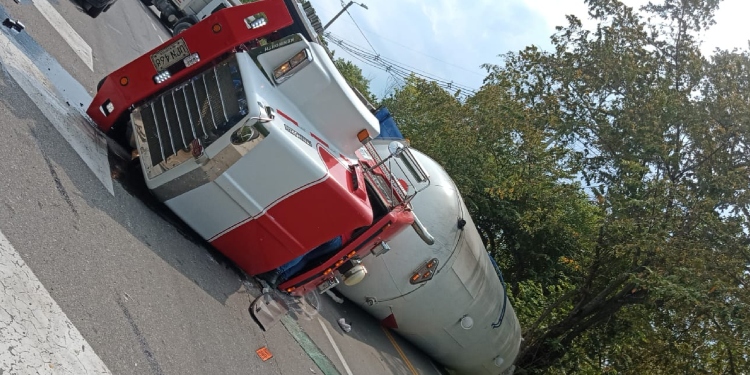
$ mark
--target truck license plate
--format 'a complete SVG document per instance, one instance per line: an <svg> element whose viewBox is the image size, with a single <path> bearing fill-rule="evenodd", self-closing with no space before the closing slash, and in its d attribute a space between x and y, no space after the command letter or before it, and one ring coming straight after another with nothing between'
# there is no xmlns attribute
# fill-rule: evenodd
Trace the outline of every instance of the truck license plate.
<svg viewBox="0 0 750 375"><path fill-rule="evenodd" d="M184 39L178 39L178 40L164 48L151 55L151 59L157 72L160 72L166 69L172 65L190 55L190 52Z"/></svg>

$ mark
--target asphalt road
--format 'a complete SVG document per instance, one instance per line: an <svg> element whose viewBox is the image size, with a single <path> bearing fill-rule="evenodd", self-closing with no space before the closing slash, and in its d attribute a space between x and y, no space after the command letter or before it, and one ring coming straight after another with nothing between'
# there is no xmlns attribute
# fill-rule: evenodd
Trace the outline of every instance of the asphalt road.
<svg viewBox="0 0 750 375"><path fill-rule="evenodd" d="M170 37L153 13L136 0L121 0L95 20L89 17L74 0L60 0L34 4L29 0L0 0L0 17L20 20L26 27L20 33L4 28L0 31L0 135L0 231L20 257L49 295L87 344L113 374L439 374L432 361L398 337L385 332L370 317L350 303L336 304L327 295L320 296L320 311L296 311L265 333L248 315L248 305L259 293L256 285L150 199L138 183L137 172L114 170L115 182L97 168L109 161L83 113L100 78ZM3 360L13 359L23 341L13 342L0 335L0 374L70 373L53 363L34 369L3 368ZM42 12L48 3L69 26L57 24L56 18ZM352 324L353 331L345 334L335 321L342 317ZM255 351L265 345L274 357L263 362ZM10 294L8 285L0 284L0 302ZM59 351L77 350L70 342L59 344ZM68 26L86 45L75 45ZM0 257L0 281L8 272Z"/></svg>

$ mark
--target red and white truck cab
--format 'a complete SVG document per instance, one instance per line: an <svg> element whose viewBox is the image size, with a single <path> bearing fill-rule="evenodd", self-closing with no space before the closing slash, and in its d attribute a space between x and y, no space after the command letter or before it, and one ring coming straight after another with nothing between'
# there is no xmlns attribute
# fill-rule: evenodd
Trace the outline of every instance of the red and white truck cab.
<svg viewBox="0 0 750 375"><path fill-rule="evenodd" d="M317 288L321 293L342 281L349 285L360 281L367 273L360 261L363 257L388 251L386 240L411 225L428 244L432 238L411 210L410 199L429 183L429 177L407 148L394 142L390 155L382 158L369 141L380 133L379 123L339 74L323 47L296 34L284 36L274 32L293 24L283 0L263 0L216 12L194 26L105 77L87 112L102 131L123 140L138 152L147 187L177 215L248 274L255 275L272 270L342 234L347 239L341 248L310 264L278 287L296 296ZM387 167L396 157L409 170L411 178L397 180Z"/></svg>

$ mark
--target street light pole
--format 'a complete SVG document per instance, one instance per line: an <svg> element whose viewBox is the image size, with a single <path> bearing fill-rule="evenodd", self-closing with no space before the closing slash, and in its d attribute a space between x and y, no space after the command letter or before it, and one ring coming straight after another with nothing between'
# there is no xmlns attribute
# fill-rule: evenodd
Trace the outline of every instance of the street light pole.
<svg viewBox="0 0 750 375"><path fill-rule="evenodd" d="M359 5L365 9L369 9L368 8L365 4L359 3L354 2L356 1L349 1L342 9L342 10L337 13L323 28L322 30L325 31L336 19L352 5L355 4Z"/></svg>

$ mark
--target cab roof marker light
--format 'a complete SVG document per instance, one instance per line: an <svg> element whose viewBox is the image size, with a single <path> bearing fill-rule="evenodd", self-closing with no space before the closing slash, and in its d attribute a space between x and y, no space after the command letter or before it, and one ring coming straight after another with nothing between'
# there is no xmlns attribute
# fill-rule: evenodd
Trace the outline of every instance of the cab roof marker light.
<svg viewBox="0 0 750 375"><path fill-rule="evenodd" d="M364 144L369 142L371 139L371 138L367 129L362 129L362 130L358 132L357 137L360 142Z"/></svg>

